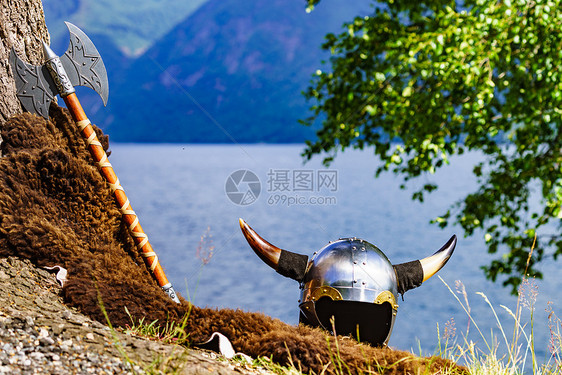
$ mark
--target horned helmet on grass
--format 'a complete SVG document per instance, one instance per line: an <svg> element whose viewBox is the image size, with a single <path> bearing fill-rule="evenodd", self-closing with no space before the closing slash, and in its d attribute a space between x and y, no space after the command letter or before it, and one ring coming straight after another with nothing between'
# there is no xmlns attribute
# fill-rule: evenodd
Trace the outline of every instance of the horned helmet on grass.
<svg viewBox="0 0 562 375"><path fill-rule="evenodd" d="M321 327L331 332L341 335L350 335L363 342L368 342L374 345L386 345L390 337L397 312L397 296L419 286L443 267L453 253L457 241L455 234L434 254L424 259L393 265L379 248L366 241L356 238L344 238L330 243L314 254L313 258L309 261L308 256L281 249L271 244L257 234L244 220L240 219L240 225L243 233L250 246L263 261L282 275L300 282L301 295L299 300L300 316L298 322L315 327Z"/></svg>

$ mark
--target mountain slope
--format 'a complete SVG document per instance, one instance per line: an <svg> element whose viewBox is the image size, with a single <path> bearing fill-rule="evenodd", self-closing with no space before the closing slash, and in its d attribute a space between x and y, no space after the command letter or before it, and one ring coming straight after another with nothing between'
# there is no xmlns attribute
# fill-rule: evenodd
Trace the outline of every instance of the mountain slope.
<svg viewBox="0 0 562 375"><path fill-rule="evenodd" d="M304 0L210 0L173 29L113 80L108 110L98 112L102 119L97 121L110 135L113 140L141 142L302 142L305 138L313 136L313 130L299 125L297 120L307 115L307 104L300 93L306 88L313 72L321 66L321 60L328 57L319 49L326 32L340 32L342 23L369 9L368 1L325 0L310 14L305 13Z"/></svg>

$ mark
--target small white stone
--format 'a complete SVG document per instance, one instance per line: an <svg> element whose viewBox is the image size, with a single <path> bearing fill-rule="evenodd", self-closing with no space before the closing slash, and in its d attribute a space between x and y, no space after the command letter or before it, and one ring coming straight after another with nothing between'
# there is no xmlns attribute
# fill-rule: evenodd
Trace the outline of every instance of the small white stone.
<svg viewBox="0 0 562 375"><path fill-rule="evenodd" d="M44 354L40 352L31 352L33 353L29 354L30 357L36 359L42 359L44 356Z"/></svg>

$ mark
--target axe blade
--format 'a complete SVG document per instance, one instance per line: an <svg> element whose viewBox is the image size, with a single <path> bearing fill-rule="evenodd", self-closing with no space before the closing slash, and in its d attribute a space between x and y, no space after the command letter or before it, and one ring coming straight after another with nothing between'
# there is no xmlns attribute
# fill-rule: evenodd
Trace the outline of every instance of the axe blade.
<svg viewBox="0 0 562 375"><path fill-rule="evenodd" d="M25 110L29 112L38 114L46 119L49 119L49 106L54 97L58 93L53 80L45 66L37 66L25 63L17 55L13 47L11 48L9 60L13 73L16 86L16 94Z"/></svg>
<svg viewBox="0 0 562 375"><path fill-rule="evenodd" d="M105 66L98 51L93 43L85 33L77 27L69 22L65 22L70 33L70 39L69 46L64 55L60 57L61 62L68 75L73 86L79 85L89 87L98 93L102 99L104 106L107 104L109 89L107 73Z"/></svg>
<svg viewBox="0 0 562 375"><path fill-rule="evenodd" d="M90 39L78 27L66 21L70 34L70 41L68 49L60 60L73 87L79 85L89 87L98 93L106 106L108 97L108 80L105 66L98 51ZM47 119L49 118L49 106L55 96L59 94L57 87L45 63L37 66L26 63L18 57L12 46L9 59L13 73L16 86L16 93L24 109L29 112L38 114Z"/></svg>

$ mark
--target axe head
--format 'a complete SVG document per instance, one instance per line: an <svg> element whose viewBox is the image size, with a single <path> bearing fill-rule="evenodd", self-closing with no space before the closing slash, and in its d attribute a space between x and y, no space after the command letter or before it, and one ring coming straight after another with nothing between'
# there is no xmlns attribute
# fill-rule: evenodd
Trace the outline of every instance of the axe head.
<svg viewBox="0 0 562 375"><path fill-rule="evenodd" d="M107 104L108 94L108 80L105 66L98 51L90 39L77 26L65 21L70 33L70 44L64 55L60 57L60 61L70 80L72 86L83 86L90 87L100 95L105 106ZM39 114L48 120L49 106L54 97L59 93L55 84L46 66L44 65L37 66L26 63L20 59L12 48L9 59L16 83L17 95L26 111Z"/></svg>

